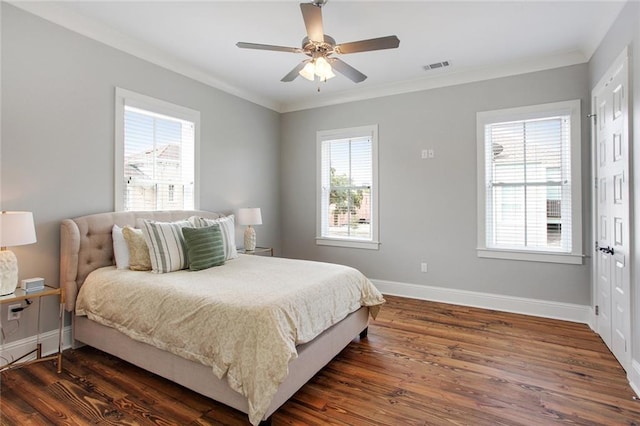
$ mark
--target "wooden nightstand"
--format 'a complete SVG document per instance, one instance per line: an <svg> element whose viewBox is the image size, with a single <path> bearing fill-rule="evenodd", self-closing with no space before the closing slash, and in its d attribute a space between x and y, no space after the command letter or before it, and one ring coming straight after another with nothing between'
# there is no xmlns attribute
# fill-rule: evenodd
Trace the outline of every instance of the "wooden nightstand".
<svg viewBox="0 0 640 426"><path fill-rule="evenodd" d="M273 248L269 247L256 247L255 250L251 251L247 251L244 249L237 249L238 253L250 255L256 255L269 256L273 257Z"/></svg>
<svg viewBox="0 0 640 426"><path fill-rule="evenodd" d="M36 343L36 348L16 359L1 367L0 372L13 368L16 368L33 363L51 360L57 360L57 372L62 373L62 337L63 327L64 297L64 292L62 288L55 288L45 285L44 289L26 292L18 287L13 294L0 296L0 304L5 304L18 303L24 301L28 303L33 299L38 299L38 309ZM42 357L42 345L40 341L41 325L40 323L42 298L49 296L59 296L60 305L59 310L58 337L58 352ZM36 352L36 358L31 360L21 361L28 356Z"/></svg>

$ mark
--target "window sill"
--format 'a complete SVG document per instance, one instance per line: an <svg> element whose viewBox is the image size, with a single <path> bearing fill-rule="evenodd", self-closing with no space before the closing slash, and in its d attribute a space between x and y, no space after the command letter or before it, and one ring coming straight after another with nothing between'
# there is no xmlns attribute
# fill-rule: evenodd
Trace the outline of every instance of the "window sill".
<svg viewBox="0 0 640 426"><path fill-rule="evenodd" d="M478 248L477 251L477 256L481 258L489 258L509 260L529 261L554 263L571 264L579 265L583 264L583 255L579 254L556 253L550 252L532 252L494 249Z"/></svg>
<svg viewBox="0 0 640 426"><path fill-rule="evenodd" d="M334 238L316 237L316 245L332 246L341 247L353 248L374 250L378 250L380 244L379 242L358 240L338 239Z"/></svg>

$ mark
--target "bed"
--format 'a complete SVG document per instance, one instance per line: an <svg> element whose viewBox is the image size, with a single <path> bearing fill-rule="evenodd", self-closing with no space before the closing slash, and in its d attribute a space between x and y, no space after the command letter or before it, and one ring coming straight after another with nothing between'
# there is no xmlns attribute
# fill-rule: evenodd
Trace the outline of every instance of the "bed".
<svg viewBox="0 0 640 426"><path fill-rule="evenodd" d="M365 287L367 306L342 306L337 313L325 314L319 311L308 315L326 318L306 328L294 322L301 314L284 312L281 308L268 308L267 313L276 312L286 331L271 332L266 327L234 341L249 341L249 347L261 347L265 345L263 336L273 334L269 342L281 335L286 343L294 335L295 345L291 348L283 370L261 371L262 364L279 364L275 362L255 362L257 371L245 374L244 379L234 372L248 370L246 355L238 368L233 367L235 362L221 364L215 355L208 357L183 346L178 349L163 344L161 339L140 337L140 333L123 328L102 314L92 314L92 305L112 306L127 304L130 296L117 297L124 287L117 287L121 275L140 279L133 288L146 285L145 294L152 294L163 286L177 288L203 289L205 281L215 279L232 288L231 278L243 276L242 283L251 281L253 276L264 282L264 271L273 270L273 289L289 308L298 295L287 292L283 300L275 280L295 282L301 276L322 276L322 287L315 284L314 291L326 287L338 295L344 284L331 283L335 274L345 272L354 280L359 280L357 271L342 266L293 260L242 255L222 266L197 272L183 271L160 274L117 270L114 265L112 231L113 225L134 227L144 219L162 222L171 222L195 216L211 220L224 217L217 213L202 211L163 211L159 212L120 212L96 214L64 220L61 225L61 283L65 292L65 308L72 313L73 340L75 345L86 344L125 360L247 414L252 425L269 420L273 413L356 337L365 338L370 315L375 314L383 300L377 290ZM198 306L192 310L214 317L213 307L192 297L185 306ZM277 384L266 388L248 382L255 376L268 377ZM224 317L238 319L254 315L234 312ZM194 329L182 328L176 331L181 336L190 336ZM239 295L233 309L247 309ZM210 290L216 298L225 286L220 284ZM192 341L225 341L221 336L207 339L200 337ZM110 289L111 293L91 293L95 288ZM332 324L316 328L330 316ZM147 300L156 300L165 297L153 294ZM173 324L189 325L192 321L178 321ZM307 309L315 309L315 303L306 303ZM315 301L329 296L315 294ZM191 342L181 337L181 345ZM263 340L254 343L248 339L254 338ZM170 321L164 320L153 323L163 324ZM175 296L166 296L173 303ZM188 309L178 310L184 314ZM269 298L261 295L260 300Z"/></svg>

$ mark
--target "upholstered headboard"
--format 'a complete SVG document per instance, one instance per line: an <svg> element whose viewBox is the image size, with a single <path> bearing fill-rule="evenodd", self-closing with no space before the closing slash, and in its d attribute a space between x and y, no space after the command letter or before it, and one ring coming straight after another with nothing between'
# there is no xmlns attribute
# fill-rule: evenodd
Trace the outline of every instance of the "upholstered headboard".
<svg viewBox="0 0 640 426"><path fill-rule="evenodd" d="M195 215L213 219L225 216L218 213L191 210L191 211L112 212L89 215L71 219L64 219L61 225L60 274L60 284L65 290L65 307L67 311L73 311L77 293L89 273L98 268L115 264L113 250L112 229L114 224L121 226L127 225L135 227L138 218L169 222L187 218Z"/></svg>

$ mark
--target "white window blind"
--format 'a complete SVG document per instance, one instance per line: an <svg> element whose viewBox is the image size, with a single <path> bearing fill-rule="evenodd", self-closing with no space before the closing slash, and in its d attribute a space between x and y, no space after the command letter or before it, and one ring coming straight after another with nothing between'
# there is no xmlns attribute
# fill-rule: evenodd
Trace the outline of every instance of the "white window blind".
<svg viewBox="0 0 640 426"><path fill-rule="evenodd" d="M200 116L196 111L191 121L188 117L193 111L146 97L142 102L130 94L133 92L126 92L128 96L122 96L116 101L122 103L116 112L121 114L121 122L120 126L121 146L117 142L116 187L116 199L118 210L132 211L151 210L190 210L196 208L196 168L195 157L197 128ZM155 100L159 105L154 105Z"/></svg>
<svg viewBox="0 0 640 426"><path fill-rule="evenodd" d="M571 188L569 139L570 133L568 115L541 119L489 124L485 126L485 152L487 168L487 247L502 248L528 248L554 251L571 252Z"/></svg>
<svg viewBox="0 0 640 426"><path fill-rule="evenodd" d="M482 207L479 220L484 220L479 237L479 249L545 253L574 254L581 251L581 237L573 233L581 234L579 170L573 170L580 167L579 148L579 136L575 139L576 124L572 125L576 112L569 108L558 108L557 103L530 109L512 111L508 110L486 115L479 114L479 135L482 140L479 147L482 157L478 167L483 167L483 190L478 194Z"/></svg>
<svg viewBox="0 0 640 426"><path fill-rule="evenodd" d="M319 231L318 240L320 244L342 245L335 240L373 243L377 247L376 155L377 151L375 126L327 132L319 132Z"/></svg>

